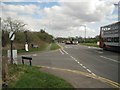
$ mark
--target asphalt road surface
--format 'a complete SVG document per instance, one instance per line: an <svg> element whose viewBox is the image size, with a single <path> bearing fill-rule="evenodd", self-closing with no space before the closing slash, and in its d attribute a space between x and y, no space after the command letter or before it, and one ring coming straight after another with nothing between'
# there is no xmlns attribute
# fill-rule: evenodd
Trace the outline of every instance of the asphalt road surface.
<svg viewBox="0 0 120 90"><path fill-rule="evenodd" d="M58 50L54 51L50 51L41 53L37 53L26 55L24 56L31 56L33 59L32 64L35 65L46 66L60 68L66 69L75 70L81 71L93 74L93 75L100 76L119 83L118 79L119 73L117 72L120 72L118 68L118 64L120 64L119 57L118 53L114 52L106 51L101 50L103 49L93 47L78 45L66 45L63 43L61 44L59 44L62 48ZM20 57L18 57L19 59L17 60L20 60Z"/></svg>
<svg viewBox="0 0 120 90"><path fill-rule="evenodd" d="M120 72L120 68L119 70L118 67L120 63L119 58L119 54L115 52L107 51L103 51L102 49L98 48L90 47L90 46L74 45L69 45L61 44L61 45L67 53L69 53L70 56L74 57L75 61L76 59L78 64L79 65L86 69L86 71L87 71L96 75L101 76L105 78L109 79L116 82L120 82L118 81L118 77L119 73L117 72ZM80 65L81 64L83 65Z"/></svg>

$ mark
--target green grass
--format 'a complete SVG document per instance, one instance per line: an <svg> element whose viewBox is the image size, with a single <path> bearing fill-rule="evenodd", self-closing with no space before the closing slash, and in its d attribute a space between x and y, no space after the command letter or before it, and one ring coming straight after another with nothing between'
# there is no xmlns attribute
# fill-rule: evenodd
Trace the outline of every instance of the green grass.
<svg viewBox="0 0 120 90"><path fill-rule="evenodd" d="M80 45L91 46L96 47L100 47L96 44L98 43L80 43Z"/></svg>
<svg viewBox="0 0 120 90"><path fill-rule="evenodd" d="M17 53L19 54L24 53L28 53L40 51L44 51L49 44L46 44L41 47L35 48L29 48L29 51L27 52L23 49L17 49ZM3 56L7 56L7 50L2 50L2 54Z"/></svg>
<svg viewBox="0 0 120 90"><path fill-rule="evenodd" d="M45 44L44 46L36 48L29 48L29 51L27 52L23 49L18 49L18 54L21 53L27 53L32 52L41 51L45 50L48 45L49 44Z"/></svg>
<svg viewBox="0 0 120 90"><path fill-rule="evenodd" d="M62 79L56 76L46 73L42 71L40 71L40 68L33 66L23 65L25 66L21 65L9 65L9 75L8 84L8 88L72 88L74 87L69 84L69 83Z"/></svg>
<svg viewBox="0 0 120 90"><path fill-rule="evenodd" d="M60 46L58 44L54 43L52 43L50 49L51 50L55 50L60 48Z"/></svg>

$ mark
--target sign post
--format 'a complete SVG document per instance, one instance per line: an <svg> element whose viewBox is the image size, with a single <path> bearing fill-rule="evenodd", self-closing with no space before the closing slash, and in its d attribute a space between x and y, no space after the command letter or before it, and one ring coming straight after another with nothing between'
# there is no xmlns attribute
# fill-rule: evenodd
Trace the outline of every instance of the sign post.
<svg viewBox="0 0 120 90"><path fill-rule="evenodd" d="M9 34L9 38L11 42L10 41L11 45L11 64L13 64L13 41L15 37L15 35L13 31L12 30Z"/></svg>

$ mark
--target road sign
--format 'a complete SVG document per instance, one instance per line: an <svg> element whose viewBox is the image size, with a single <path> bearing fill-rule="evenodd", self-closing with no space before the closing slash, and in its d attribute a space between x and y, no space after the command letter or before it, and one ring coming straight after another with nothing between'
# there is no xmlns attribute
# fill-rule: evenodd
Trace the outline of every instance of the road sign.
<svg viewBox="0 0 120 90"><path fill-rule="evenodd" d="M12 46L13 48L13 41L15 37L15 35L13 31L12 30L9 34L9 38L11 41L11 64L13 64L13 53L12 50L13 52Z"/></svg>
<svg viewBox="0 0 120 90"><path fill-rule="evenodd" d="M12 30L9 34L9 37L11 41L13 41L15 37L15 35L13 31Z"/></svg>

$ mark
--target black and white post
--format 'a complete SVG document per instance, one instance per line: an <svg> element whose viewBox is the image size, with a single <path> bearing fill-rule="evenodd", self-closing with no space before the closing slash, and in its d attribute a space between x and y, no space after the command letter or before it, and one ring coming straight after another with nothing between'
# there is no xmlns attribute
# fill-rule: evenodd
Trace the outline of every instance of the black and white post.
<svg viewBox="0 0 120 90"><path fill-rule="evenodd" d="M10 53L11 57L11 64L13 64L13 41L15 37L14 31L13 33L12 30L9 34L9 37L11 45L11 55Z"/></svg>

